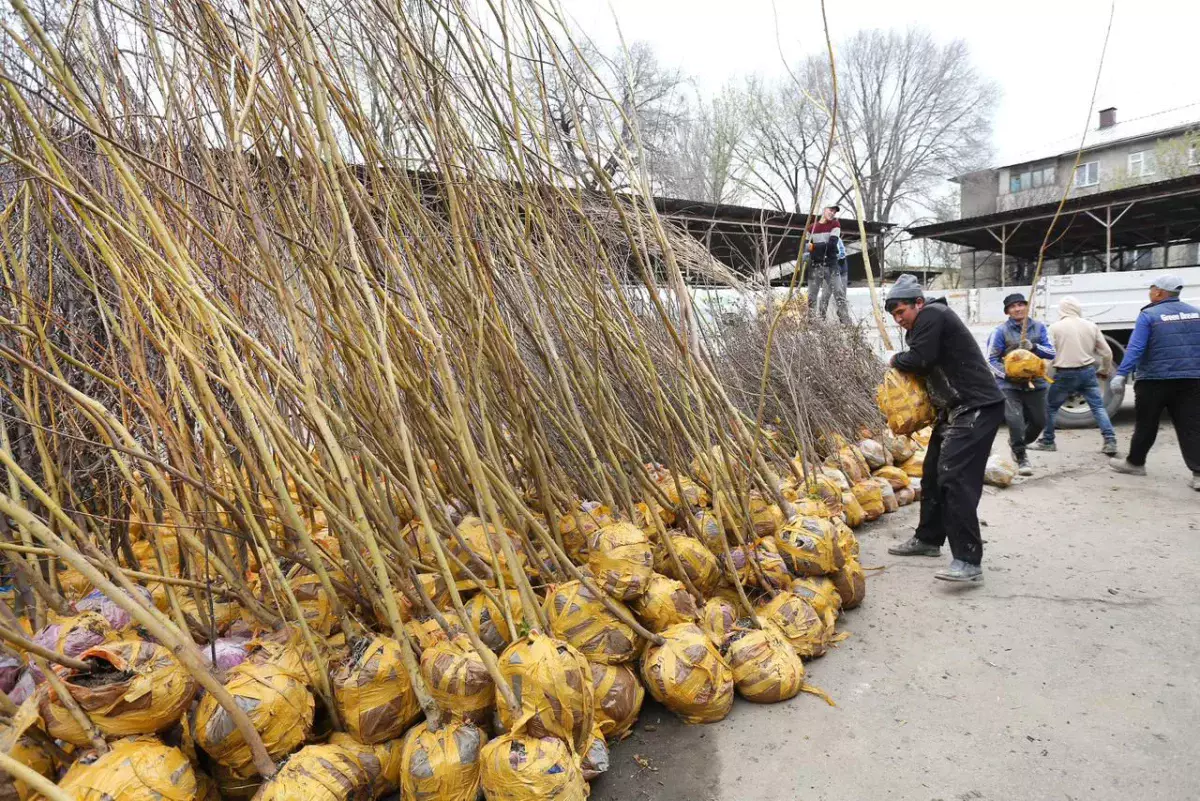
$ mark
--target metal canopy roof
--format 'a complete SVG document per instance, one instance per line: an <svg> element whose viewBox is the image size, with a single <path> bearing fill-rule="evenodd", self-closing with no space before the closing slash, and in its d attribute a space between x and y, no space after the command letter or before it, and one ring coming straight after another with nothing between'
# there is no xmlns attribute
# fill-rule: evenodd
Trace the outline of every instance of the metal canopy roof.
<svg viewBox="0 0 1200 801"><path fill-rule="evenodd" d="M1067 199L1047 245L1046 257L1055 258L1143 247L1161 246L1167 243L1200 241L1200 173L1166 180ZM1051 202L1018 209L907 229L913 237L933 239L977 250L1001 252L1001 240L1006 240L1007 255L1030 260L1036 259L1059 204Z"/></svg>
<svg viewBox="0 0 1200 801"><path fill-rule="evenodd" d="M654 197L655 207L662 218L682 228L699 241L721 262L742 273L757 271L794 261L798 258L807 215L737 205L708 203L674 198ZM854 218L840 218L844 241L853 242L860 240L859 223ZM867 221L864 227L870 237L894 227L887 223Z"/></svg>

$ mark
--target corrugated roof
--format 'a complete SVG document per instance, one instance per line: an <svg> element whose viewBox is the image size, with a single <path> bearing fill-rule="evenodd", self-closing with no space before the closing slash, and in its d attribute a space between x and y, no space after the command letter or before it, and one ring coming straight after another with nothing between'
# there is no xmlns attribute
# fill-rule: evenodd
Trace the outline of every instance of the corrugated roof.
<svg viewBox="0 0 1200 801"><path fill-rule="evenodd" d="M1087 151L1125 141L1192 127L1200 128L1200 101L1186 105L1123 121L1118 118L1116 125L1103 129L1093 127L1085 134L1083 149ZM1002 167L1039 161L1074 153L1079 147L1079 135L1075 134L1049 143L1043 146L1009 154L989 169L998 169ZM1093 115L1093 125L1096 119Z"/></svg>

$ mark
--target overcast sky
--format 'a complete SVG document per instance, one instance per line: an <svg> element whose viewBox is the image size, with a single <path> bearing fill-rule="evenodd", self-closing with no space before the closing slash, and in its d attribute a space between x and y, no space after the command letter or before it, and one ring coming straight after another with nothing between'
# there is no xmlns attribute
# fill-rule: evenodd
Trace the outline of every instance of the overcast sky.
<svg viewBox="0 0 1200 801"><path fill-rule="evenodd" d="M996 160L1014 160L1082 132L1109 14L1108 0L1008 0L998 3L963 0L857 0L827 5L833 41L862 28L925 26L940 40L965 39L981 72L998 83L1003 93L994 118L994 153ZM823 48L818 0L632 0L561 0L566 10L592 38L607 49L618 46L617 23L627 43L643 39L652 45L665 65L676 66L694 77L701 91L714 92L725 83L750 73L783 74L779 43L790 61ZM1200 102L1200 3L1193 0L1118 0L1096 107L1117 106L1119 121Z"/></svg>

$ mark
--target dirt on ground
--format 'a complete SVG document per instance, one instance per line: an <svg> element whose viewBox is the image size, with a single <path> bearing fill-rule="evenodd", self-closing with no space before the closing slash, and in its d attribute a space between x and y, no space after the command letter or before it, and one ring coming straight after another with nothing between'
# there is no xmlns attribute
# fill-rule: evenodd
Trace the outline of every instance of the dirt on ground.
<svg viewBox="0 0 1200 801"><path fill-rule="evenodd" d="M1146 479L1108 471L1096 430L1060 431L1057 453L1032 453L1036 474L1002 490L987 487L979 512L985 526L985 584L960 587L932 580L934 571L950 558L892 557L886 547L911 535L918 513L915 505L859 530L863 565L873 567L865 603L840 623L852 636L809 666L809 680L836 699L836 709L810 694L769 707L738 700L728 719L708 726L685 726L666 710L648 701L633 736L613 747L611 771L593 784L592 801L793 801L797 799L913 799L923 801L993 800L1182 801L1200 798L1200 703L1200 492L1194 492L1168 422L1148 460ZM1117 427L1123 449L1132 430L1125 411Z"/></svg>

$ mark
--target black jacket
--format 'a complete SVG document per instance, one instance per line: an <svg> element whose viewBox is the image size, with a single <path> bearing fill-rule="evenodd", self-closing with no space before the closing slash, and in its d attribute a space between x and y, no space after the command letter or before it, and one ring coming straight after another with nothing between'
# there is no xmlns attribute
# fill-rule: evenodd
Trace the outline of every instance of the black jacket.
<svg viewBox="0 0 1200 801"><path fill-rule="evenodd" d="M972 409L1004 401L979 346L962 320L947 306L944 297L926 303L906 336L907 350L892 357L892 366L902 371L925 376L927 389L935 406L943 413L964 409Z"/></svg>

